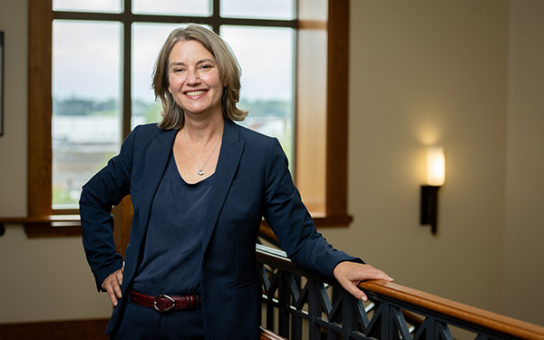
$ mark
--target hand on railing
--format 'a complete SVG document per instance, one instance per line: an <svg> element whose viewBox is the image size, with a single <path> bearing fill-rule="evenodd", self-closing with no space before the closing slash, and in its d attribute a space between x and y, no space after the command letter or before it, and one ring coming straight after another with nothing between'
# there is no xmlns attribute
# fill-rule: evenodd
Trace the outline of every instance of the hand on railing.
<svg viewBox="0 0 544 340"><path fill-rule="evenodd" d="M392 278L384 272L370 265L346 261L338 264L334 269L333 274L342 287L356 298L365 302L369 299L366 295L358 286L362 281L373 280L383 280L389 282L393 282L393 278Z"/></svg>

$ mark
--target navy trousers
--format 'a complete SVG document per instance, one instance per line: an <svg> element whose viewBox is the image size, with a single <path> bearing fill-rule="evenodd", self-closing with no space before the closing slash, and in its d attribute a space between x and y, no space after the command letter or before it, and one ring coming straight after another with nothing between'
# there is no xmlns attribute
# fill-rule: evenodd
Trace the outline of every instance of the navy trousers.
<svg viewBox="0 0 544 340"><path fill-rule="evenodd" d="M119 324L109 338L115 340L137 340L152 339L193 340L204 340L204 330L202 318L202 309L190 310L174 310L164 313L159 312L151 308L145 307L129 302L127 305L123 315L121 316Z"/></svg>

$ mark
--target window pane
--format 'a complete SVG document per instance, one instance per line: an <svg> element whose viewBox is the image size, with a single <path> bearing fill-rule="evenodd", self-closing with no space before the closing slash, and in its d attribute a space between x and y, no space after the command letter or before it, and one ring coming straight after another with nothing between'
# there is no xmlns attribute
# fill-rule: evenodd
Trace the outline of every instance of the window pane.
<svg viewBox="0 0 544 340"><path fill-rule="evenodd" d="M290 20L295 18L296 0L221 0L221 16L224 17L248 18L267 19L277 19Z"/></svg>
<svg viewBox="0 0 544 340"><path fill-rule="evenodd" d="M107 23L57 20L53 22L53 108L52 131L53 157L53 208L77 207L81 186L95 173L106 164L107 160L117 153L120 147L121 133L120 85L121 81L121 25L117 23Z"/></svg>
<svg viewBox="0 0 544 340"><path fill-rule="evenodd" d="M123 0L53 0L53 11L65 11L88 12L98 12L117 13L121 13L123 10Z"/></svg>
<svg viewBox="0 0 544 340"><path fill-rule="evenodd" d="M291 167L294 163L294 78L294 44L295 30L288 28L271 28L253 27L221 26L221 35L234 51L242 69L242 85L240 103L241 108L251 110L243 124L253 129L278 138L290 160Z"/></svg>
<svg viewBox="0 0 544 340"><path fill-rule="evenodd" d="M160 101L155 101L154 93L152 87L152 75L156 59L163 44L166 40L170 32L181 25L167 24L135 23L133 27L132 62L132 115L131 124L133 129L136 125L160 121L160 113L162 109Z"/></svg>
<svg viewBox="0 0 544 340"><path fill-rule="evenodd" d="M211 16L212 0L200 0L196 1L192 0L133 0L133 5L132 9L133 13L144 14L180 15L185 16Z"/></svg>

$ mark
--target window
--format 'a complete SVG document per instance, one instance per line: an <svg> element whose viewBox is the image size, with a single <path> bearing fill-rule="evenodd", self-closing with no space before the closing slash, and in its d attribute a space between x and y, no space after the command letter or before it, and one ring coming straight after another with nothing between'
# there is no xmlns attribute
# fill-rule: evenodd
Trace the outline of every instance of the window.
<svg viewBox="0 0 544 340"><path fill-rule="evenodd" d="M120 141L136 123L146 121L146 112L158 112L129 91L117 91L115 87L129 89L136 95L146 82L141 74L133 71L135 65L146 64L136 52L145 48L146 35L160 36L159 47L173 26L165 23L180 21L172 7L160 7L168 1L153 1L153 8L145 8L148 1L134 0L104 13L97 12L101 7L89 13L64 11L59 0L53 12L52 0L29 0L29 95L28 206L27 233L31 236L78 233L78 219L70 195L81 185L72 179L66 182L74 184L53 200L55 178L62 180L62 169L55 168L53 157L80 157L84 153L95 156L96 145L69 151L70 143L62 144L65 134L79 124L98 124L93 133L103 133L99 139L104 141L102 153L109 158L118 151ZM244 6L236 8L233 1L215 0L209 7L207 2L177 1L192 6L183 21L193 21L215 28L234 49L243 69L241 106L247 105L252 114L259 111L258 105L268 100L297 113L279 123L269 124L269 129L284 131L282 143L295 160L296 181L306 203L318 225L348 225L351 219L347 214L347 121L348 19L348 0L312 2L308 0L298 0L298 19L294 19L294 9L278 10L286 1L271 1L271 11L257 11L253 6L256 2L246 1ZM93 63L84 63L85 73L107 79L108 94L118 93L117 97L104 97L93 112L80 113L76 120L67 113L89 105L72 86L62 93L62 76L55 73L56 65L51 53L54 44L63 42L62 32L77 31L80 39L89 43L98 33L89 30L107 30L112 38L120 41L100 41L100 46L108 46L108 58L125 61L114 64L114 70L100 74L100 70L93 71ZM259 80L279 72L267 66L264 48L296 51L298 56L280 75L283 80L296 72L297 84L280 88L268 81L265 93L275 93L277 97L261 98L251 94L252 86L266 86L259 83L243 83L249 74L255 74ZM254 37L271 37L266 44L252 50L261 53L260 61L251 71L251 61L260 58L242 53L241 42L234 39L242 34L248 42ZM82 146L89 140L96 140L96 135L78 135ZM101 20L100 24L89 28L84 20ZM66 61L62 67L73 67L76 75L79 66L72 60L73 65ZM150 79L152 70L148 67L142 74ZM88 115L100 115L100 119L82 119ZM62 52L67 54L77 50L75 46ZM83 94L85 83L81 81L77 83ZM130 23L131 29L125 29L120 22ZM152 53L153 59L159 51L157 46ZM60 94L52 98L54 90ZM91 166L82 166L86 172ZM267 14L259 19L258 13ZM243 97L247 87L248 97ZM56 149L60 144L64 149ZM249 118L246 124L253 123Z"/></svg>
<svg viewBox="0 0 544 340"><path fill-rule="evenodd" d="M279 138L293 164L294 92L294 51L295 25L294 16L295 0L284 0L277 2L258 2L243 0L222 0L219 17L216 6L210 7L208 2L159 1L139 0L125 3L110 1L100 6L94 1L81 1L53 0L52 48L52 88L53 100L52 123L52 210L76 210L83 184L118 152L122 140L133 127L139 124L159 121L160 103L156 102L150 85L155 59L165 39L172 30L192 20L218 31L234 50L243 67L241 107L250 110L253 114L241 124ZM131 99L130 103L122 102L124 93ZM266 13L266 17L259 17L259 13Z"/></svg>

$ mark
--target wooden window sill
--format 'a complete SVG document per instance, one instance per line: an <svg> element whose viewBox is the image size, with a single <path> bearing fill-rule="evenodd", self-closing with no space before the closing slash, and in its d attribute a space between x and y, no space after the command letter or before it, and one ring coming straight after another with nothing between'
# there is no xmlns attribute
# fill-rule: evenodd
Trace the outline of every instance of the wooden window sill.
<svg viewBox="0 0 544 340"><path fill-rule="evenodd" d="M81 224L79 215L65 214L67 215L53 215L45 216L23 217L0 217L0 225L5 224L18 224L22 225L28 238L72 237L81 236ZM318 216L314 217L314 222L318 228L323 227L347 227L352 221L352 216L347 215L341 216Z"/></svg>
<svg viewBox="0 0 544 340"><path fill-rule="evenodd" d="M0 224L18 224L22 225L28 238L64 237L68 237L81 236L81 225L79 215L49 215L47 216L17 217L12 217L0 218Z"/></svg>

